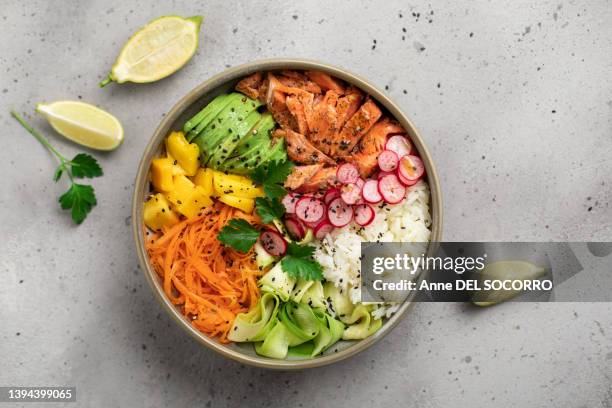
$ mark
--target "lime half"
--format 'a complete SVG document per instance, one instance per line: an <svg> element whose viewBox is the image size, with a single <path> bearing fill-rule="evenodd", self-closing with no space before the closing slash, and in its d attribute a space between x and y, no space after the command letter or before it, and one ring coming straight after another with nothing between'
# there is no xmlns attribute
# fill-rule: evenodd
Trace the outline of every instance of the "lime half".
<svg viewBox="0 0 612 408"><path fill-rule="evenodd" d="M156 81L172 74L185 65L197 50L199 33L202 17L198 16L187 18L176 16L164 16L150 22L133 35L124 46L120 53L107 78L100 83L101 88L112 81L119 83L129 82L144 83Z"/></svg>
<svg viewBox="0 0 612 408"><path fill-rule="evenodd" d="M93 149L102 150L112 150L118 147L124 139L124 131L119 121L111 114L95 106L79 101L58 101L48 104L44 103L38 104L36 110L44 116L55 130L66 138L79 144Z"/></svg>

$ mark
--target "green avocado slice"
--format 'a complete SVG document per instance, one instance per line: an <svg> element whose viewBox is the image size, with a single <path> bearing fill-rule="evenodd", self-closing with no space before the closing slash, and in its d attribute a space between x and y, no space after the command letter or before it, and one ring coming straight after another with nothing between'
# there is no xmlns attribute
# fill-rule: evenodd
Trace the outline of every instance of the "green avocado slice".
<svg viewBox="0 0 612 408"><path fill-rule="evenodd" d="M247 136L248 136L251 130L260 119L261 115L256 109L255 111L250 112L246 118L238 117L235 125L228 129L229 134L218 144L208 160L208 165L213 168L218 169L232 153L240 141Z"/></svg>
<svg viewBox="0 0 612 408"><path fill-rule="evenodd" d="M184 124L183 128L183 132L187 135L187 139L190 140L198 134L194 130L198 125L202 124L202 130L230 101L229 94L223 94L216 97L201 110Z"/></svg>
<svg viewBox="0 0 612 408"><path fill-rule="evenodd" d="M230 134L230 129L235 128L241 117L243 121L249 114L260 106L261 102L249 98L241 94L235 93L230 94L231 101L219 113L193 140L200 147L200 158L201 164L205 166L218 145ZM197 130L200 126L198 124Z"/></svg>
<svg viewBox="0 0 612 408"><path fill-rule="evenodd" d="M229 171L238 174L248 174L262 162L262 156L266 154L270 146L270 131L275 127L275 121L270 113L264 113L261 117L260 121L256 124L246 137L240 140L230 157L221 165L219 169L225 171Z"/></svg>

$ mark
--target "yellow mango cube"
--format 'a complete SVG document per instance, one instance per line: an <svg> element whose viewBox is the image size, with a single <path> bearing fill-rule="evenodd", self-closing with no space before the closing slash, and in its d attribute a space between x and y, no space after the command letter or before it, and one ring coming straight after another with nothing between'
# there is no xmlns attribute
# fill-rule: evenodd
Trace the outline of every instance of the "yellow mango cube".
<svg viewBox="0 0 612 408"><path fill-rule="evenodd" d="M166 138L166 144L167 154L176 160L181 169L183 169L186 175L191 176L195 175L199 167L199 148L197 144L188 142L185 137L183 132L173 132Z"/></svg>
<svg viewBox="0 0 612 408"><path fill-rule="evenodd" d="M196 217L202 210L204 208L211 206L213 203L208 192L202 187L196 185L184 175L174 176L174 180L173 178L175 188L166 194L166 197L174 209L188 218Z"/></svg>
<svg viewBox="0 0 612 408"><path fill-rule="evenodd" d="M183 202L187 202L195 187L192 181L183 175L173 176L173 182L174 188L170 191L166 193L166 197L171 204L176 208L180 206Z"/></svg>
<svg viewBox="0 0 612 408"><path fill-rule="evenodd" d="M204 188L208 195L214 195L213 179L214 175L214 170L207 168L199 168L193 180L195 185L200 186Z"/></svg>
<svg viewBox="0 0 612 408"><path fill-rule="evenodd" d="M218 171L214 171L214 178L213 180L215 192L219 195L230 195L238 197L253 199L257 197L263 197L264 193L262 188L257 186L253 181L246 177L232 174L228 174Z"/></svg>
<svg viewBox="0 0 612 408"><path fill-rule="evenodd" d="M220 196L218 200L228 205L239 209L247 213L252 213L255 205L255 200L251 198L238 197L228 194L224 194Z"/></svg>
<svg viewBox="0 0 612 408"><path fill-rule="evenodd" d="M156 190L160 192L166 192L170 191L174 188L173 179L172 169L173 165L171 160L167 158L157 158L157 159L152 160L150 171L151 169L151 181Z"/></svg>
<svg viewBox="0 0 612 408"><path fill-rule="evenodd" d="M150 199L144 203L143 217L146 226L154 230L161 230L162 227L170 227L179 222L178 216L172 211L166 198L160 193L150 196Z"/></svg>
<svg viewBox="0 0 612 408"><path fill-rule="evenodd" d="M191 218L196 216L200 214L205 209L213 205L213 202L209 194L205 191L203 187L196 185L189 199L182 207L182 212L186 217Z"/></svg>

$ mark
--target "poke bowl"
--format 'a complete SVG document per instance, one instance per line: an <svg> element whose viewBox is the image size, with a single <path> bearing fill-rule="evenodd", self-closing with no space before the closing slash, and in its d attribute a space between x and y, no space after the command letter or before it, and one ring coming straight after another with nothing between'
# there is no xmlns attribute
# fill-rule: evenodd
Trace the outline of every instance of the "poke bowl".
<svg viewBox="0 0 612 408"><path fill-rule="evenodd" d="M361 304L360 242L387 241L440 242L442 230L441 188L432 158L414 125L386 95L362 78L334 66L306 60L278 59L253 62L226 70L199 85L176 104L157 127L142 156L136 177L132 208L133 234L141 267L157 299L172 318L201 344L240 363L272 369L303 369L331 364L363 351L392 330L410 308L412 297L399 304Z"/></svg>

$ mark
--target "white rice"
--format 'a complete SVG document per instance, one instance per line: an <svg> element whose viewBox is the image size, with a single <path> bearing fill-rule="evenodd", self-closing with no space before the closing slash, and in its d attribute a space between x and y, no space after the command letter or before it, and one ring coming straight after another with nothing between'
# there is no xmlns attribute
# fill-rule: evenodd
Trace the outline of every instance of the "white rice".
<svg viewBox="0 0 612 408"><path fill-rule="evenodd" d="M315 259L323 266L325 279L344 291L348 291L352 303L358 303L361 297L360 290L361 281L360 268L361 242L428 242L430 238L431 217L429 209L430 192L427 183L421 181L407 189L406 199L397 205L382 204L373 206L376 214L373 222L364 228L352 223L342 228L337 228L316 244ZM399 304L378 305L372 314L375 318L388 317L399 308Z"/></svg>

